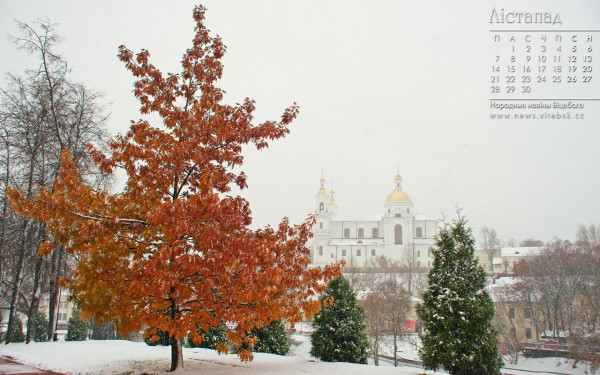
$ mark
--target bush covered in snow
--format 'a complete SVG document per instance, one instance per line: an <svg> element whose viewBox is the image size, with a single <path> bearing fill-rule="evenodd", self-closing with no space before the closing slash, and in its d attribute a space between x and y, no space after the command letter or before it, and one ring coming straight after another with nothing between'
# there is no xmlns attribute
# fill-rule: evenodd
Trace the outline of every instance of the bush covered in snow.
<svg viewBox="0 0 600 375"><path fill-rule="evenodd" d="M10 342L15 343L22 342L26 341L23 332L23 325L21 319L17 316L15 316L14 322L11 328L9 333L6 334L10 336Z"/></svg>
<svg viewBox="0 0 600 375"><path fill-rule="evenodd" d="M31 339L36 342L43 342L48 341L48 321L45 314L38 312L35 316L32 326Z"/></svg>
<svg viewBox="0 0 600 375"><path fill-rule="evenodd" d="M195 344L188 334L188 343L190 347L196 347L216 350L217 344L222 343L228 343L227 326L222 321L220 325L211 327L206 334L202 328L197 329L198 333L204 336L203 341L198 344Z"/></svg>
<svg viewBox="0 0 600 375"><path fill-rule="evenodd" d="M273 321L270 325L253 330L252 333L257 336L257 341L253 348L254 352L261 352L282 355L286 355L289 351L290 346L285 331L285 326L282 320Z"/></svg>
<svg viewBox="0 0 600 375"><path fill-rule="evenodd" d="M88 331L88 327L87 322L82 319L77 311L75 311L72 317L68 321L67 330L67 334L65 338L66 341L84 341L87 339Z"/></svg>

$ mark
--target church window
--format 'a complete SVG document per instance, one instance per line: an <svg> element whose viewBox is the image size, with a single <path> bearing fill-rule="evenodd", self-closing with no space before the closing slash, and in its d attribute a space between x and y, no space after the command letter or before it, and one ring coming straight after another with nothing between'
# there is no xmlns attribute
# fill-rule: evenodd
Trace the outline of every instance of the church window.
<svg viewBox="0 0 600 375"><path fill-rule="evenodd" d="M532 312L531 308L528 307L524 309L524 318L530 319L531 317L532 319Z"/></svg>
<svg viewBox="0 0 600 375"><path fill-rule="evenodd" d="M420 256L420 250L418 250L417 253L417 258L421 257Z"/></svg>
<svg viewBox="0 0 600 375"><path fill-rule="evenodd" d="M319 210L322 211L324 210L324 204L322 201L319 205Z"/></svg>
<svg viewBox="0 0 600 375"><path fill-rule="evenodd" d="M407 209L407 213L410 214L410 209Z"/></svg>
<svg viewBox="0 0 600 375"><path fill-rule="evenodd" d="M417 261L417 267L420 267L420 261Z"/></svg>
<svg viewBox="0 0 600 375"><path fill-rule="evenodd" d="M378 228L372 228L372 238L377 238L379 237L379 233Z"/></svg>
<svg viewBox="0 0 600 375"><path fill-rule="evenodd" d="M402 244L402 226L398 224L394 226L395 239L394 243L397 244Z"/></svg>
<svg viewBox="0 0 600 375"><path fill-rule="evenodd" d="M531 328L526 328L525 330L525 334L527 339L531 339L532 337L532 332Z"/></svg>
<svg viewBox="0 0 600 375"><path fill-rule="evenodd" d="M421 227L417 227L416 230L416 237L419 238L423 237L422 229Z"/></svg>
<svg viewBox="0 0 600 375"><path fill-rule="evenodd" d="M357 249L357 254L355 255L360 256L361 256L361 250L359 249Z"/></svg>
<svg viewBox="0 0 600 375"><path fill-rule="evenodd" d="M376 256L376 251L377 250L373 249L371 251L371 256Z"/></svg>
<svg viewBox="0 0 600 375"><path fill-rule="evenodd" d="M331 253L330 256L330 258L333 258L333 253Z"/></svg>
<svg viewBox="0 0 600 375"><path fill-rule="evenodd" d="M364 230L363 228L359 228L358 231L358 238L364 238Z"/></svg>
<svg viewBox="0 0 600 375"><path fill-rule="evenodd" d="M323 246L319 246L319 256L322 256L323 254Z"/></svg>
<svg viewBox="0 0 600 375"><path fill-rule="evenodd" d="M349 238L350 236L350 230L349 228L345 228L344 231L344 238Z"/></svg>
<svg viewBox="0 0 600 375"><path fill-rule="evenodd" d="M346 249L342 250L342 256L346 256L346 250L344 250Z"/></svg>
<svg viewBox="0 0 600 375"><path fill-rule="evenodd" d="M401 214L400 213L396 213L395 216L396 217L401 217Z"/></svg>
<svg viewBox="0 0 600 375"><path fill-rule="evenodd" d="M323 229L323 222L321 222L319 223L320 229Z"/></svg>
<svg viewBox="0 0 600 375"><path fill-rule="evenodd" d="M362 240L358 240L357 243L357 244L361 244L364 242Z"/></svg>

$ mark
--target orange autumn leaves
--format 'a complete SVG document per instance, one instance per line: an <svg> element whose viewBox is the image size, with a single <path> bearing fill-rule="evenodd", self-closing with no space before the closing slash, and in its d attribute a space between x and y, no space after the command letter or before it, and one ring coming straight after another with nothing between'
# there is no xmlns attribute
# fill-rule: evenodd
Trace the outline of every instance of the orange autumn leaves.
<svg viewBox="0 0 600 375"><path fill-rule="evenodd" d="M254 338L246 335L250 330L281 318L294 322L319 310L317 295L322 291L326 282L340 273L339 265L309 269L310 251L305 244L311 235L312 217L297 225L291 225L285 218L277 228L249 229L252 218L248 202L241 197L229 195L232 185L246 188L246 175L238 170L243 162L242 147L251 144L260 149L289 133L288 126L299 113L296 104L284 110L280 120L253 124L254 101L247 99L236 105L222 104L223 92L214 84L221 78L223 67L220 60L226 49L219 37L212 37L204 26L204 7L195 7L196 34L192 46L182 57L182 73L165 75L150 63L150 54L146 51L135 54L121 45L118 57L136 78L134 94L140 101L142 114L157 113L162 119L161 126L153 126L145 120L133 121L128 133L112 139L108 155L90 148L90 153L103 172L111 173L118 167L126 171L127 179L124 192L115 194L86 185L78 177L76 167L67 151L63 153L59 175L52 190L44 190L30 199L11 189L9 196L15 211L47 223L53 239L77 255L79 260L68 284L79 307L100 321L113 321L122 333L150 327L149 336L161 329L177 340L191 332L194 342L203 338L195 332L198 327L207 330L225 320L231 328L229 338L236 343L240 357L247 361L253 357L241 344L252 344ZM51 241L40 246L40 253L48 255L56 245Z"/></svg>

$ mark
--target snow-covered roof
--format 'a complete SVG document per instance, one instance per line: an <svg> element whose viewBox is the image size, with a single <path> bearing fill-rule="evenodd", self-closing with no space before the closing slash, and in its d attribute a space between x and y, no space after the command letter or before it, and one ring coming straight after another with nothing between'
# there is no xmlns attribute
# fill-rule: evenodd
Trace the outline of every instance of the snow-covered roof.
<svg viewBox="0 0 600 375"><path fill-rule="evenodd" d="M544 247L510 247L506 248L501 248L501 257L528 256L532 256L537 255L541 253Z"/></svg>
<svg viewBox="0 0 600 375"><path fill-rule="evenodd" d="M378 238L379 239L367 238L363 239L333 239L329 241L329 245L334 246L342 246L363 245L383 245L385 240Z"/></svg>

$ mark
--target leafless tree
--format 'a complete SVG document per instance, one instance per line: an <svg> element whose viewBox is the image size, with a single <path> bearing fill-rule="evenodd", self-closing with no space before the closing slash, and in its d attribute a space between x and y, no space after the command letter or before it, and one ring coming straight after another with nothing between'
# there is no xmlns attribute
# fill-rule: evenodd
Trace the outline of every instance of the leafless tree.
<svg viewBox="0 0 600 375"><path fill-rule="evenodd" d="M481 238L481 242L480 247L486 252L489 262L492 267L490 271L494 272L493 271L493 260L496 253L500 247L500 240L498 239L496 230L488 227L483 227L480 232Z"/></svg>
<svg viewBox="0 0 600 375"><path fill-rule="evenodd" d="M49 337L53 337L55 324L58 280L65 268L66 257L62 248L55 252L49 260L37 254L37 248L47 237L44 226L29 219L13 215L6 201L6 189L10 186L18 189L28 196L34 196L42 185L50 188L60 165L60 153L65 149L70 151L83 178L88 182L106 183L105 177L95 166L86 150L90 143L102 148L108 138L103 125L106 118L101 107L96 104L100 95L69 79L70 71L66 62L54 49L60 40L55 31L55 25L47 21L30 24L16 22L20 35L11 37L17 46L35 57L38 63L35 69L30 69L22 76L7 74L7 87L0 89L0 111L2 142L7 146L2 159L3 181L2 186L3 210L0 245L0 256L4 260L0 275L2 283L2 295L7 295L9 309L9 333L18 310L28 315L29 325L35 321L42 292L50 290ZM7 228L9 223L18 228L10 234ZM6 270L5 264L11 264L10 270ZM7 262L7 256L12 258L13 262ZM11 337L7 334L6 341L10 342ZM13 250L12 254L7 253L9 248Z"/></svg>
<svg viewBox="0 0 600 375"><path fill-rule="evenodd" d="M384 256L380 256L373 260L364 271L361 283L368 291L367 296L363 302L366 318L366 322L375 364L379 364L379 352L383 344L388 342L395 359L395 365L398 365L397 355L398 343L404 336L404 327L406 318L411 306L411 296L406 283L412 278L407 275L407 267Z"/></svg>
<svg viewBox="0 0 600 375"><path fill-rule="evenodd" d="M542 247L544 246L544 242L540 240L537 240L533 238L527 238L529 239L522 240L519 244L519 246L524 247Z"/></svg>

